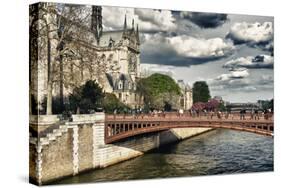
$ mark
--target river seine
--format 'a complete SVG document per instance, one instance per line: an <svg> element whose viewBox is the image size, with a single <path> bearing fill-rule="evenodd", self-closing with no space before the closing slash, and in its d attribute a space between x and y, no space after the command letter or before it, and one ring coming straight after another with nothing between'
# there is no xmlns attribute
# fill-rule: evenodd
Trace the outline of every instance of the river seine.
<svg viewBox="0 0 281 188"><path fill-rule="evenodd" d="M87 183L91 182L112 181L157 178L182 177L208 175L242 173L273 171L273 138L264 136L257 135L252 133L241 132L221 129L217 129L201 135L176 143L168 145L152 151L142 156L102 169L95 170L72 177L53 182L53 184Z"/></svg>

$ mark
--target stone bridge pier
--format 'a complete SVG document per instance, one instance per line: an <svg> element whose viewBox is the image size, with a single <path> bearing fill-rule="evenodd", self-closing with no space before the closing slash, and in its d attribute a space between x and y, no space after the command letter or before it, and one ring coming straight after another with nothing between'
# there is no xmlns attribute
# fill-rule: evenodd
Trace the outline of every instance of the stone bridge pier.
<svg viewBox="0 0 281 188"><path fill-rule="evenodd" d="M157 132L134 136L111 144L105 144L105 113L94 113L96 114L78 115L73 115L73 121L61 121L57 115L48 115L30 116L29 128L30 136L29 148L30 154L30 162L29 166L30 182L38 185L47 184L58 179L69 176L73 176L85 171L92 170L98 168L103 168L141 155L150 150L157 148L162 145L183 139L210 130L210 128L188 128L190 129L181 128L171 129L167 131Z"/></svg>

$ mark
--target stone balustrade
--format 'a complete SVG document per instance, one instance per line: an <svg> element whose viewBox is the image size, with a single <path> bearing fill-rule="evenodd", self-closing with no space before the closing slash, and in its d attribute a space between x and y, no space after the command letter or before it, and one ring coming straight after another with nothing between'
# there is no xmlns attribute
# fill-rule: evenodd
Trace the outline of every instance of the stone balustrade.
<svg viewBox="0 0 281 188"><path fill-rule="evenodd" d="M30 115L29 119L29 123L31 124L46 125L53 124L59 122L60 120L58 115Z"/></svg>

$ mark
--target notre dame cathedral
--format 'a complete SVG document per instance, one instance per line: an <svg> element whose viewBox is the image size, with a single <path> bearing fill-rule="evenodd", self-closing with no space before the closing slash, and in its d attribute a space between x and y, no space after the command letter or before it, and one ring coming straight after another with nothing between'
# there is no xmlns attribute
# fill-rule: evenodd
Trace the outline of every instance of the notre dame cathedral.
<svg viewBox="0 0 281 188"><path fill-rule="evenodd" d="M30 65L35 67L30 78L31 85L30 86L32 95L36 96L39 103L43 101L48 94L48 88L51 88L53 97L58 96L67 100L67 96L72 92L74 88L82 85L88 80L96 80L99 85L103 88L104 92L115 94L118 99L125 104L133 108L139 107L143 102L136 92L136 85L137 81L140 77L140 43L138 25L135 25L133 17L131 25L127 23L126 15L124 15L124 21L123 28L119 30L107 31L103 31L102 6L91 6L89 13L89 18L86 25L75 18L81 14L81 12L74 13L80 8L72 9L75 5L70 8L66 7L64 12L69 11L68 15L72 15L67 17L60 13L60 7L54 4L48 3L42 3L42 8L38 11L37 22L37 31L34 44L29 44L32 46L31 53L35 53L39 57L30 60L32 65ZM52 79L52 84L48 86L50 78ZM68 32L62 37L62 32ZM40 44L43 47L33 47ZM34 52L35 48L39 50Z"/></svg>
<svg viewBox="0 0 281 188"><path fill-rule="evenodd" d="M42 109L43 101L50 99L59 98L61 106L68 101L68 97L76 87L82 86L87 80L95 80L106 93L112 93L122 102L132 108L138 108L143 106L143 97L138 95L136 85L141 76L140 61L140 42L138 25L134 23L134 18L129 18L132 23L128 24L126 15L124 13L124 23L119 30L104 29L102 13L102 6L69 5L53 3L39 3L31 7L30 14L30 71L30 97L35 96L38 106L38 110ZM192 102L192 89L181 81L178 83L182 91L182 96L180 100L180 108L187 110L191 108ZM79 18L84 16L88 19Z"/></svg>
<svg viewBox="0 0 281 188"><path fill-rule="evenodd" d="M104 32L102 24L102 7L98 6L93 6L92 11L91 28L95 37L96 41L94 45L98 47L100 54L105 55L106 58L110 56L110 60L111 59L117 63L118 70L108 70L105 74L105 78L102 83L100 83L104 90L110 93L114 93L119 100L128 105L132 107L137 107L139 101L138 97L136 93L136 82L140 76L140 43L138 27L134 25L134 18L132 21L132 26L128 28L126 16L125 14L123 30L112 31L108 31Z"/></svg>

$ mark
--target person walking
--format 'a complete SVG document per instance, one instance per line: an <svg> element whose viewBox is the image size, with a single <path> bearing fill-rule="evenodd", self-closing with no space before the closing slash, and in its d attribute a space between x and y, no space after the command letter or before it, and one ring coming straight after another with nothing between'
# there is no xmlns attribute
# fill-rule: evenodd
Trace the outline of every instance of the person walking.
<svg viewBox="0 0 281 188"><path fill-rule="evenodd" d="M254 109L252 109L251 112L251 118L249 119L253 120L254 118Z"/></svg>
<svg viewBox="0 0 281 188"><path fill-rule="evenodd" d="M221 119L221 113L220 109L217 113L218 120L219 119Z"/></svg>
<svg viewBox="0 0 281 188"><path fill-rule="evenodd" d="M211 119L212 119L214 114L213 110L211 110L210 114L211 112Z"/></svg>
<svg viewBox="0 0 281 188"><path fill-rule="evenodd" d="M243 108L240 112L240 120L245 120L245 118L246 110L244 109Z"/></svg>
<svg viewBox="0 0 281 188"><path fill-rule="evenodd" d="M254 118L255 120L259 120L259 116L257 108L254 113Z"/></svg>
<svg viewBox="0 0 281 188"><path fill-rule="evenodd" d="M243 109L243 113L242 117L243 115L243 120L245 120L246 111L247 110Z"/></svg>

